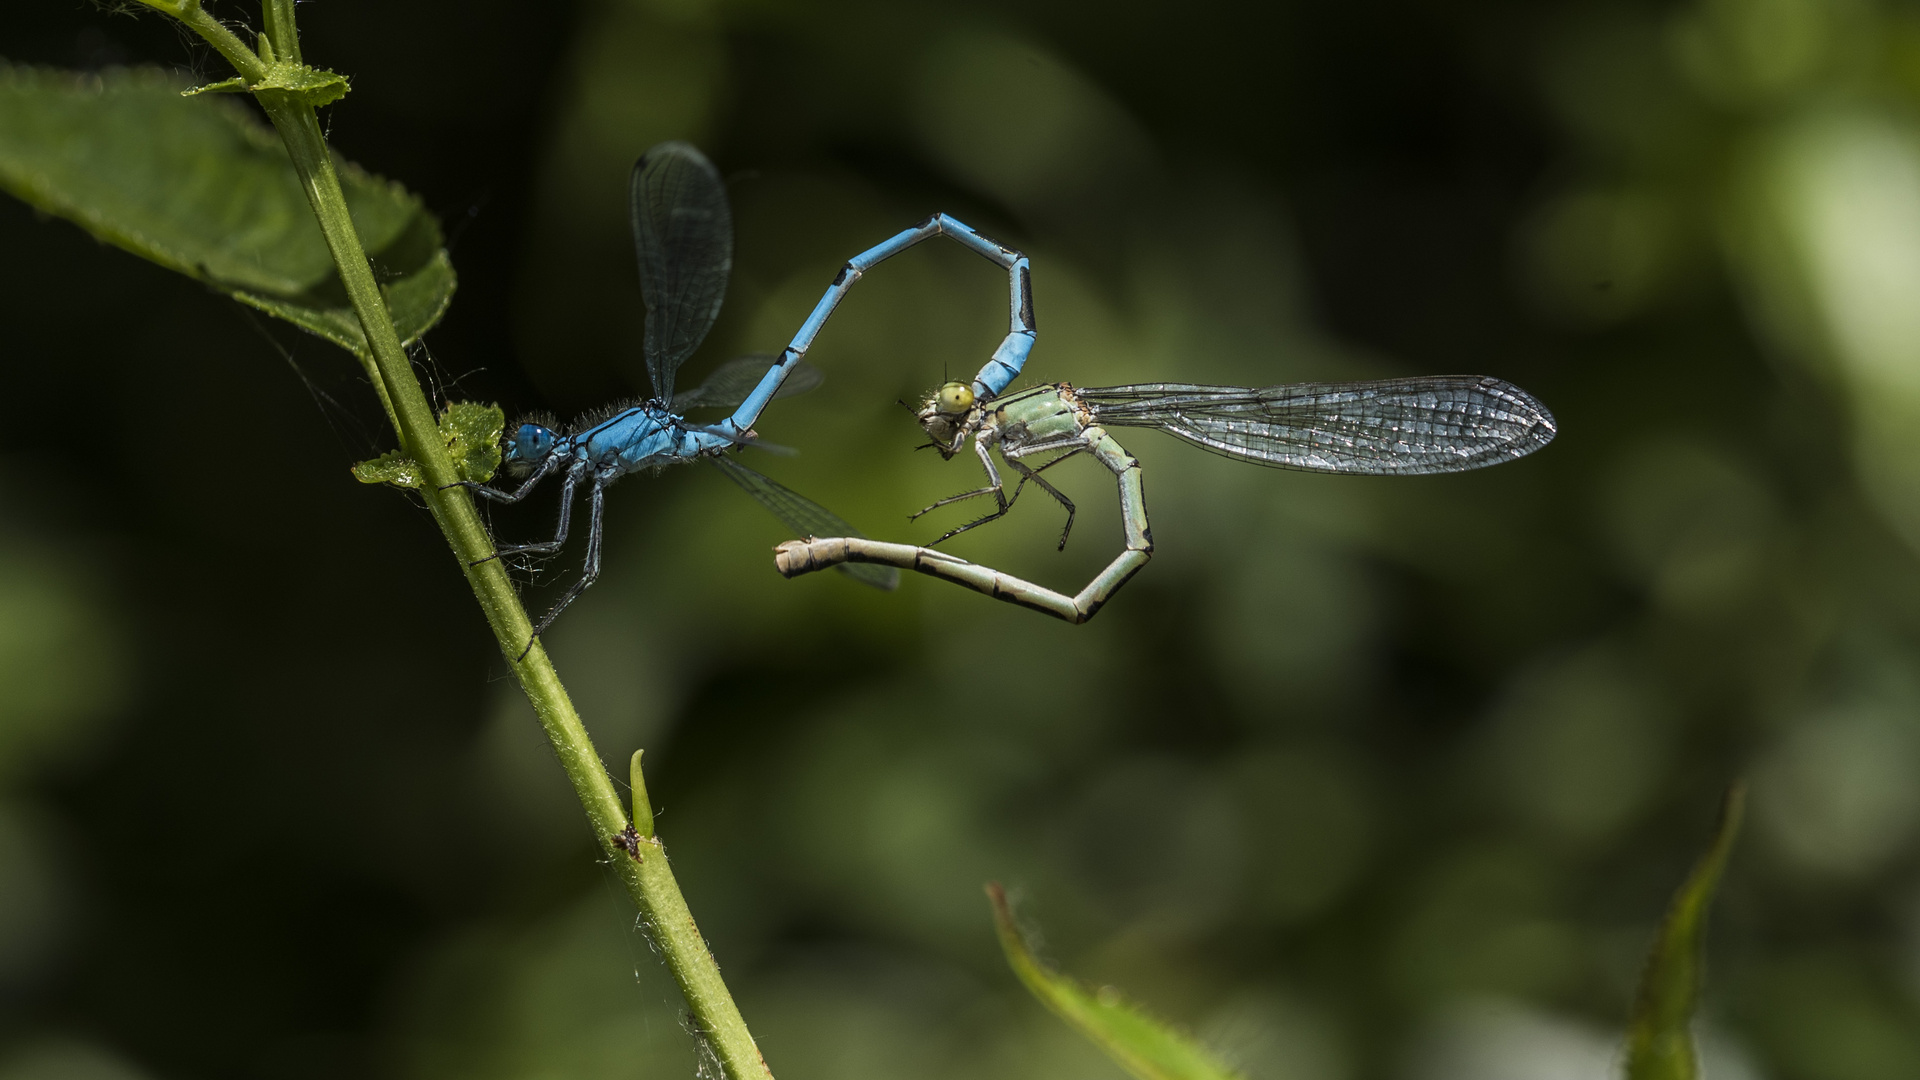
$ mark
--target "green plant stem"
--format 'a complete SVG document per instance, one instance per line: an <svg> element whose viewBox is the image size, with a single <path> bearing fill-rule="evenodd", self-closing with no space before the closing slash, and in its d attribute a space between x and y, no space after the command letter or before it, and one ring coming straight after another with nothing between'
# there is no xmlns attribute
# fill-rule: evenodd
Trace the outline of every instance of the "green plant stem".
<svg viewBox="0 0 1920 1080"><path fill-rule="evenodd" d="M201 36L233 66L237 74L250 83L257 82L268 74L266 64L239 38L222 23L204 11L199 0L140 0L140 2L175 17Z"/></svg>
<svg viewBox="0 0 1920 1080"><path fill-rule="evenodd" d="M297 64L303 62L294 17L294 0L266 0L263 5L264 27L278 58Z"/></svg>
<svg viewBox="0 0 1920 1080"><path fill-rule="evenodd" d="M657 838L622 847L629 825L624 807L562 683L539 641L521 655L533 628L465 488L458 487L432 411L413 373L351 218L313 107L285 91L262 91L256 96L286 145L365 334L375 375L405 453L418 463L426 480L422 495L458 559L511 668L533 706L608 858L642 913L704 1036L732 1080L771 1080L771 1075L697 928ZM154 3L205 36L250 82L264 76L266 66L231 33L201 10L196 0L173 4ZM268 23L278 31L281 58L287 58L298 42L289 0L268 0Z"/></svg>

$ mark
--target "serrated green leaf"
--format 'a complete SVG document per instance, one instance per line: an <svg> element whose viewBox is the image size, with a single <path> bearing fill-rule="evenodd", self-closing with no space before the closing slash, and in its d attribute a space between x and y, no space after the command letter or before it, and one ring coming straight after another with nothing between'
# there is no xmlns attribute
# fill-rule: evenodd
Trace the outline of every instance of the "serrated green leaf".
<svg viewBox="0 0 1920 1080"><path fill-rule="evenodd" d="M1016 923L1003 890L996 882L987 886L1002 947L1017 977L1041 1003L1096 1044L1137 1080L1240 1080L1242 1075L1224 1066L1188 1036L1147 1014L1112 987L1090 988L1039 963Z"/></svg>
<svg viewBox="0 0 1920 1080"><path fill-rule="evenodd" d="M317 69L303 63L282 60L269 65L267 77L249 88L254 91L282 91L303 99L310 106L317 107L328 104L345 96L350 89L347 77L322 69Z"/></svg>
<svg viewBox="0 0 1920 1080"><path fill-rule="evenodd" d="M1691 1027L1703 980L1704 962L1702 944L1707 914L1740 826L1744 801L1742 788L1736 785L1726 796L1720 823L1711 845L1675 895L1646 963L1628 1030L1625 1066L1625 1080L1696 1080L1700 1075Z"/></svg>
<svg viewBox="0 0 1920 1080"><path fill-rule="evenodd" d="M246 93L249 89L244 80L238 77L234 77L225 80L188 89L181 92L183 96L195 96L211 93Z"/></svg>
<svg viewBox="0 0 1920 1080"><path fill-rule="evenodd" d="M308 106L319 107L344 97L350 90L349 81L345 76L297 62L281 60L268 62L266 75L257 82L250 84L238 77L181 91L181 96L190 97L211 93L244 93L268 91L278 91L303 99ZM270 50L269 44L263 39L263 48Z"/></svg>
<svg viewBox="0 0 1920 1080"><path fill-rule="evenodd" d="M456 401L441 414L439 428L457 477L465 482L484 483L493 477L501 460L501 438L505 423L504 414L499 405ZM360 482L370 484L384 483L416 489L425 483L424 475L416 461L397 450L354 465L352 472Z"/></svg>
<svg viewBox="0 0 1920 1080"><path fill-rule="evenodd" d="M396 450L356 464L352 468L353 475L362 483L369 484L385 483L408 488L418 489L423 483L417 463L411 458Z"/></svg>
<svg viewBox="0 0 1920 1080"><path fill-rule="evenodd" d="M199 280L366 357L366 343L297 177L278 137L239 104L214 96L182 97L183 81L158 69L121 69L94 75L0 63L0 188L47 213L73 221L100 239ZM400 337L410 343L431 328L447 308L456 282L437 222L416 197L398 186L336 158L350 213L378 271ZM316 91L331 73L288 76Z"/></svg>
<svg viewBox="0 0 1920 1080"><path fill-rule="evenodd" d="M460 479L482 484L491 479L497 470L502 456L501 439L505 424L504 413L498 405L466 402L452 404L441 419L440 427L448 442L448 451Z"/></svg>

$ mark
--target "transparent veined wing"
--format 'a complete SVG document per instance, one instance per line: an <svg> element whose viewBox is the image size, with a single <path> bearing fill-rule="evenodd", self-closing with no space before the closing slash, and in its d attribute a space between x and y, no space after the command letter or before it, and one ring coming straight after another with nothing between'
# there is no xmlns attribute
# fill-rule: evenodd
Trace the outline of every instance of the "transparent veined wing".
<svg viewBox="0 0 1920 1080"><path fill-rule="evenodd" d="M1550 442L1558 430L1552 414L1527 392L1503 380L1474 376L1443 376L1346 383L1307 383L1258 388L1180 384L1147 384L1075 390L1101 425L1158 428L1214 452L1275 467L1315 471L1372 474L1428 474L1470 470L1525 456Z"/></svg>
<svg viewBox="0 0 1920 1080"><path fill-rule="evenodd" d="M800 538L841 536L864 537L857 529L825 508L728 457L717 456L709 458L719 469L778 518ZM896 589L900 579L898 568L868 563L846 563L837 568L859 582L889 591Z"/></svg>
<svg viewBox="0 0 1920 1080"><path fill-rule="evenodd" d="M735 408L744 401L777 362L779 356L762 354L743 356L723 363L697 387L673 396L671 408L674 413L684 414L688 409L700 407ZM813 390L824 382L824 375L819 368L804 360L792 367L774 395L774 400Z"/></svg>
<svg viewBox="0 0 1920 1080"><path fill-rule="evenodd" d="M644 356L656 399L666 402L673 399L676 370L702 343L721 309L731 268L734 235L725 187L717 171L697 149L683 142L666 142L653 147L635 164L630 185L630 209L643 298L646 310Z"/></svg>

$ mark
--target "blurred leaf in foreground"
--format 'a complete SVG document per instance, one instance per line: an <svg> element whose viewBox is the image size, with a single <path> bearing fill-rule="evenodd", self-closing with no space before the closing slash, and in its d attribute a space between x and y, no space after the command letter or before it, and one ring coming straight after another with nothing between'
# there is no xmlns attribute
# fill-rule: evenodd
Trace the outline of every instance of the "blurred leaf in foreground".
<svg viewBox="0 0 1920 1080"><path fill-rule="evenodd" d="M1697 1080L1700 1074L1691 1025L1704 975L1702 940L1708 910L1740 826L1744 803L1744 787L1735 784L1726 797L1718 830L1711 844L1675 896L1647 960L1628 1030L1625 1067L1625 1080Z"/></svg>
<svg viewBox="0 0 1920 1080"><path fill-rule="evenodd" d="M367 346L299 180L278 137L237 103L206 97L182 97L183 81L159 69L118 69L95 74L0 64L0 187L46 213L73 221L95 237L209 284L246 304L283 318L364 357ZM439 321L456 285L438 223L411 192L344 161L335 161L350 213L382 281L382 290L403 342L415 340Z"/></svg>
<svg viewBox="0 0 1920 1080"><path fill-rule="evenodd" d="M458 477L464 481L483 483L492 478L500 463L504 413L498 405L456 401L442 414L439 426ZM396 450L353 466L354 476L364 484L387 483L409 488L419 488L424 480L415 460Z"/></svg>
<svg viewBox="0 0 1920 1080"><path fill-rule="evenodd" d="M1122 1067L1140 1080L1240 1080L1240 1075L1219 1063L1192 1039L1157 1020L1127 1000L1114 987L1089 988L1069 977L1046 968L1037 960L1014 920L1005 892L998 883L988 883L987 892L992 903L1001 944L1016 975L1045 1006L1089 1038Z"/></svg>

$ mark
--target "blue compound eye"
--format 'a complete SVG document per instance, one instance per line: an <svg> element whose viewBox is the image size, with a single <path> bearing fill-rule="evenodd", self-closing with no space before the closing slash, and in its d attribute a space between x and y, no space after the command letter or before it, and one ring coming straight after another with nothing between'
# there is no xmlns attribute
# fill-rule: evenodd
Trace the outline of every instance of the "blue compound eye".
<svg viewBox="0 0 1920 1080"><path fill-rule="evenodd" d="M509 459L530 463L539 460L552 450L556 440L553 433L545 427L534 424L524 424L516 431L513 438L506 448Z"/></svg>

